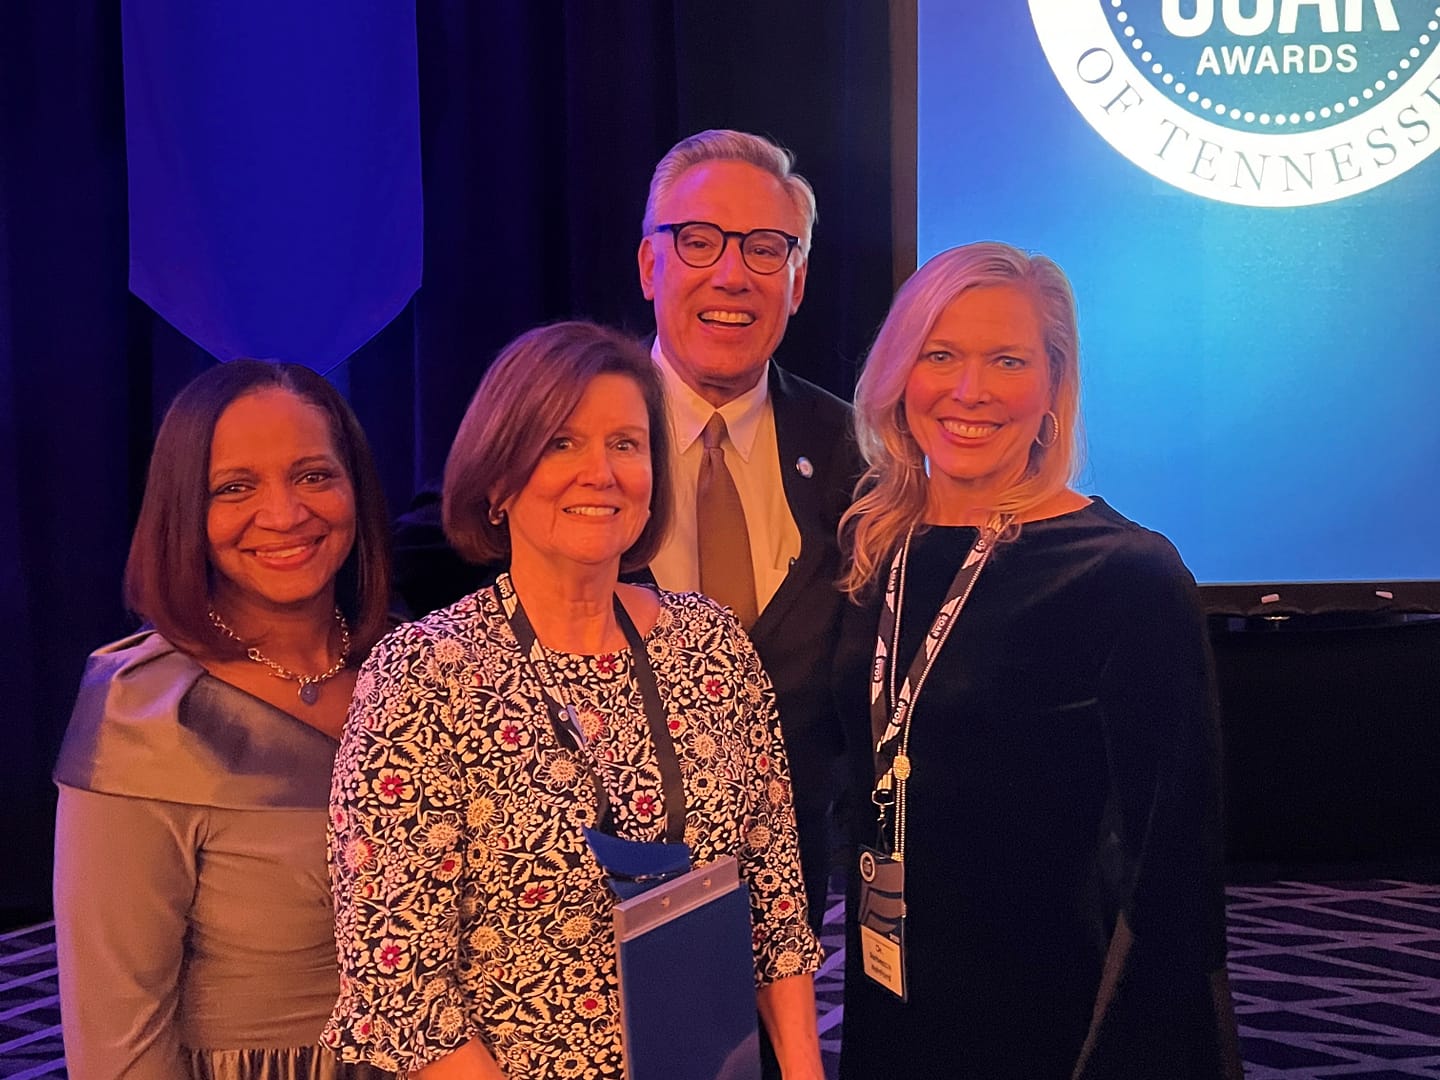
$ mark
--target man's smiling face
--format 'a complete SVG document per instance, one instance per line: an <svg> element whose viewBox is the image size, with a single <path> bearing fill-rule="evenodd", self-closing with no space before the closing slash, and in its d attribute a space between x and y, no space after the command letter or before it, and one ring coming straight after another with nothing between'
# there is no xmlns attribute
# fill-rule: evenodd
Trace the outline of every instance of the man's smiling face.
<svg viewBox="0 0 1440 1080"><path fill-rule="evenodd" d="M710 267L693 268L679 259L670 233L654 232L642 239L638 255L641 283L645 297L653 301L660 347L677 373L697 393L717 407L754 387L783 337L789 319L803 299L807 263L798 247L782 269L772 274L757 274L745 265L737 239L729 239L719 260ZM806 218L779 180L761 168L739 161L719 159L687 169L655 203L656 224L704 221L730 232L770 229L804 237Z"/></svg>

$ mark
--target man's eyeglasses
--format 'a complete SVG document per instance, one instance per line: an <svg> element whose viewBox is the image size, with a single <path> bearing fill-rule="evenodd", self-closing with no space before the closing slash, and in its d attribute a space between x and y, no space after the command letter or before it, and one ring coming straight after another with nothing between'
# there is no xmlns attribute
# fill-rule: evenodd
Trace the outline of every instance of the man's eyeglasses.
<svg viewBox="0 0 1440 1080"><path fill-rule="evenodd" d="M778 230L756 229L748 232L726 231L712 223L700 221L658 224L655 232L670 232L677 256L687 265L694 268L707 268L720 261L729 239L737 239L744 264L754 273L765 275L774 274L786 265L791 253L799 242L799 237Z"/></svg>

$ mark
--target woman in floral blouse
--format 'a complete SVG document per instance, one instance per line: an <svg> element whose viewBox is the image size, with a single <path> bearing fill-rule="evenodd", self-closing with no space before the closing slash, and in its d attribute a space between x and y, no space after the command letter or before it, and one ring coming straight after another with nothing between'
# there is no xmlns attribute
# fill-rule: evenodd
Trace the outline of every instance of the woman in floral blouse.
<svg viewBox="0 0 1440 1080"><path fill-rule="evenodd" d="M483 380L459 429L444 475L444 517L450 542L468 559L509 564L497 583L384 638L362 669L337 763L332 797L332 856L343 989L323 1040L349 1059L361 1059L423 1077L618 1078L624 1075L610 895L581 830L605 814L607 830L625 839L654 841L666 837L666 791L640 685L652 670L684 784L683 836L696 866L733 854L750 891L755 977L761 1015L787 1077L821 1077L812 980L821 950L806 921L787 769L769 681L733 615L703 597L619 583L619 574L644 567L662 539L670 510L669 435L659 380L646 350L630 338L587 323L564 323L529 332L506 348ZM554 719L561 707L581 737L571 739ZM522 649L516 631L528 623L537 644Z"/></svg>

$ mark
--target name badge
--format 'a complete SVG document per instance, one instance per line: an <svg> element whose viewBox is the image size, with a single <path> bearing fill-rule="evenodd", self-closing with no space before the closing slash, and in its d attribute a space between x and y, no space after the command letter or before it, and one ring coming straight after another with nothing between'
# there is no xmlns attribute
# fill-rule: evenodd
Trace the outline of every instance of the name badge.
<svg viewBox="0 0 1440 1080"><path fill-rule="evenodd" d="M860 883L858 913L863 970L866 976L904 1001L908 1001L904 936L905 907L904 896L904 864L875 849L862 846L859 853Z"/></svg>

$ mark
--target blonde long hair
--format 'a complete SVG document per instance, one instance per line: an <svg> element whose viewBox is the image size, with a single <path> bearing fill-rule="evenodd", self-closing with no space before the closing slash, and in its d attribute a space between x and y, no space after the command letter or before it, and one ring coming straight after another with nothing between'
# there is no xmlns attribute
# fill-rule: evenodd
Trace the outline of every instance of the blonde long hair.
<svg viewBox="0 0 1440 1080"><path fill-rule="evenodd" d="M842 586L854 597L881 573L903 536L924 517L928 484L923 453L904 420L904 394L909 375L940 314L957 297L969 289L1006 284L1023 286L1035 300L1049 364L1055 437L1048 445L1033 442L1026 474L988 510L1006 521L1014 522L1070 484L1079 468L1081 449L1077 321L1073 292L1062 270L1051 259L996 242L979 242L952 248L931 258L901 287L867 357L855 394L857 439L868 468L856 488L857 498L839 522L843 548L848 545L849 559Z"/></svg>

